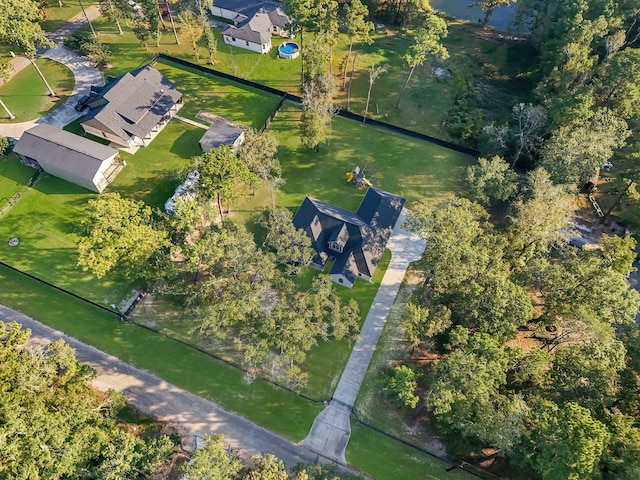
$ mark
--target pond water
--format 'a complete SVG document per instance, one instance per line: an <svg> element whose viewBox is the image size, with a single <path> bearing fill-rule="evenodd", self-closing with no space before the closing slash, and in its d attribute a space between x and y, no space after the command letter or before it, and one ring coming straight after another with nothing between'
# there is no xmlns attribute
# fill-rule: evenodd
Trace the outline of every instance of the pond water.
<svg viewBox="0 0 640 480"><path fill-rule="evenodd" d="M461 19L472 21L480 22L484 15L480 7L469 8L468 6L473 0L430 0L429 3L434 8ZM499 30L509 30L512 26L513 19L516 12L516 5L514 1L508 5L503 7L499 7L494 10L489 20L488 24Z"/></svg>

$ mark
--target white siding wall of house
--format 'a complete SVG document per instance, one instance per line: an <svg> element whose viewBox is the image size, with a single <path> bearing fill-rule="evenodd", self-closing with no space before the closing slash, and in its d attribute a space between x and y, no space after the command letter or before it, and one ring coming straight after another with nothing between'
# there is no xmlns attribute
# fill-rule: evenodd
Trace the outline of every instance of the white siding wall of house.
<svg viewBox="0 0 640 480"><path fill-rule="evenodd" d="M272 46L271 41L261 45L227 35L223 35L224 40L225 44L226 44L253 51L259 53L263 54L269 52Z"/></svg>
<svg viewBox="0 0 640 480"><path fill-rule="evenodd" d="M214 5L211 9L211 11L212 15L220 17L227 19L232 20L238 15L238 13L233 11L221 8Z"/></svg>
<svg viewBox="0 0 640 480"><path fill-rule="evenodd" d="M351 288L353 287L353 283L344 276L345 275L339 274L330 274L330 277L332 281L341 285Z"/></svg>
<svg viewBox="0 0 640 480"><path fill-rule="evenodd" d="M86 125L88 124L83 124L82 126L85 132L93 135L99 138L103 138L112 142L120 146L127 148L133 146L134 144L132 140L128 142L115 135L110 134L92 126Z"/></svg>

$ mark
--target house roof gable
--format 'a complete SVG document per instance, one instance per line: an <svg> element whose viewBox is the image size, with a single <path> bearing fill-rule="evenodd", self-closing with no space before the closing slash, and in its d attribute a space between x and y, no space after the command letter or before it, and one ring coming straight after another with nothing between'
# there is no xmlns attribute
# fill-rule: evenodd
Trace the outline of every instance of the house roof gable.
<svg viewBox="0 0 640 480"><path fill-rule="evenodd" d="M355 213L325 202L307 196L294 216L293 221L295 227L304 229L312 241L312 246L317 253L314 263L324 266L329 256L336 257L329 274L341 274L352 281L360 274L370 277L374 274L389 239L406 201L404 198L370 187L367 191ZM328 242L333 239L343 239L345 243L342 254L328 249Z"/></svg>
<svg viewBox="0 0 640 480"><path fill-rule="evenodd" d="M142 138L146 137L160 120L182 96L172 83L157 70L148 64L108 82L99 93L98 99L94 100L95 104L103 103L90 111L85 117L81 123L88 122L93 119L107 130L124 140L128 140L133 135Z"/></svg>
<svg viewBox="0 0 640 480"><path fill-rule="evenodd" d="M114 149L93 141L47 124L39 124L24 132L14 148L14 152L36 160L46 172L49 165L61 170L66 171L89 181L93 179L104 161L117 155L118 151Z"/></svg>

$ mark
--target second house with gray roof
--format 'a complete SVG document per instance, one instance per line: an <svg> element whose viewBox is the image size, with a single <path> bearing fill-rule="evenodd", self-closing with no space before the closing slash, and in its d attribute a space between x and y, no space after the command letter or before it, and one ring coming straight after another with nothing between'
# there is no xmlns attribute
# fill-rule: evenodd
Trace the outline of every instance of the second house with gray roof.
<svg viewBox="0 0 640 480"><path fill-rule="evenodd" d="M286 14L284 3L268 0L216 0L211 10L213 15L233 21L233 25L229 25L222 32L224 43L260 53L268 53L272 47L272 35L283 37L288 37L287 26L291 21L290 17Z"/></svg>

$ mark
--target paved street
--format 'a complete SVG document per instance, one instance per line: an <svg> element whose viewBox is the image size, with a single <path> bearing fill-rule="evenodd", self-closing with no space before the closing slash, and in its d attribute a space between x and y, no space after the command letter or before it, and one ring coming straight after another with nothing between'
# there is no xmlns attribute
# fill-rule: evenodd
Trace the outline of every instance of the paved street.
<svg viewBox="0 0 640 480"><path fill-rule="evenodd" d="M351 433L350 422L350 414L365 376L390 311L393 305L409 264L419 259L425 247L425 242L402 228L407 212L405 208L395 227L387 246L392 251L392 258L360 333L360 339L355 345L329 405L316 418L309 434L302 442L311 449L345 464L345 451Z"/></svg>
<svg viewBox="0 0 640 480"><path fill-rule="evenodd" d="M93 385L100 390L113 389L123 393L131 404L143 412L157 417L162 421L176 425L184 436L193 438L202 437L210 433L223 434L226 444L238 450L244 459L255 453L272 453L291 466L301 462L310 463L327 462L327 460L305 448L257 425L213 403L170 384L160 378L68 336L4 306L0 306L0 321L15 321L32 330L31 345L42 345L61 338L75 349L78 360L88 364L98 372Z"/></svg>

